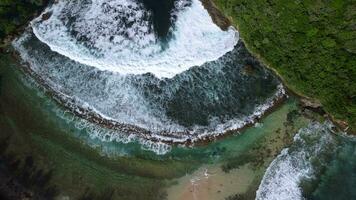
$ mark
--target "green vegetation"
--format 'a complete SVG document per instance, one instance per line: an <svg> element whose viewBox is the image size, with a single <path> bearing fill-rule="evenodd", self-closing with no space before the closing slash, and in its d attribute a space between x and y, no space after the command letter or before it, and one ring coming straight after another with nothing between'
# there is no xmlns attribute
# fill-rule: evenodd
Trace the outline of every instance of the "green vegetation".
<svg viewBox="0 0 356 200"><path fill-rule="evenodd" d="M257 55L283 78L288 87L296 92L319 100L327 112L331 114L334 118L348 122L352 131L356 132L356 5L356 1L350 0L277 0L273 1L257 0L214 0L215 4L227 15L232 18L233 22L238 28L242 37L249 49Z"/></svg>
<svg viewBox="0 0 356 200"><path fill-rule="evenodd" d="M47 4L48 0L0 0L0 40L2 41L6 36L10 34L14 34L17 28L27 23L32 18L35 13L40 11Z"/></svg>

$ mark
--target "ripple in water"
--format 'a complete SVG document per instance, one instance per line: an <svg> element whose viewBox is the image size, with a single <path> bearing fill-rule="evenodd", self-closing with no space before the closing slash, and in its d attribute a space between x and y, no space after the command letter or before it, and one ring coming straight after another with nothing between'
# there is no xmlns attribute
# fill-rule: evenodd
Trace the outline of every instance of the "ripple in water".
<svg viewBox="0 0 356 200"><path fill-rule="evenodd" d="M12 44L26 63L24 67L44 85L53 92L56 99L78 114L82 114L88 111L105 119L120 124L119 133L136 134L141 131L143 136L149 139L182 143L197 140L210 135L222 134L226 131L240 128L263 114L284 92L278 80L249 54L242 43L237 44L236 30L221 31L213 22L198 0L187 1L176 0L170 13L172 25L164 39L154 31L153 11L145 8L144 4L134 1L115 0L105 1L61 1L46 10L45 13L51 13L49 19L37 18L32 23L32 27Z"/></svg>
<svg viewBox="0 0 356 200"><path fill-rule="evenodd" d="M176 0L170 18L172 25L168 31L169 40L163 40L155 33L152 9L145 9L144 4L138 1L120 0L95 0L91 1L79 0L77 1L60 1L49 8L44 12L51 16L45 20L40 16L32 22L33 31L39 40L47 44L52 50L73 60L103 70L118 72L122 74L140 74L149 72L160 78L165 77L170 78L196 65L201 65L206 62L215 60L233 49L238 40L238 34L232 27L227 31L223 31L213 23L208 13L204 8L199 0Z"/></svg>
<svg viewBox="0 0 356 200"><path fill-rule="evenodd" d="M287 200L292 199L299 200L304 199L301 185L302 181L315 179L320 172L322 167L325 167L328 163L331 155L335 154L335 152L339 144L338 141L333 133L331 122L326 122L322 124L316 122L311 124L306 128L301 129L294 138L294 141L290 148L284 149L270 165L267 170L262 180L256 195L256 200Z"/></svg>

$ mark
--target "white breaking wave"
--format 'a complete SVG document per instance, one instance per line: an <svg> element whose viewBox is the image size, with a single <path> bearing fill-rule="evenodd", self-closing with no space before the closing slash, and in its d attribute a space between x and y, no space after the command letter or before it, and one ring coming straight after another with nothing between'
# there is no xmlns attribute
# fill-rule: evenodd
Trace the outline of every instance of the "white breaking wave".
<svg viewBox="0 0 356 200"><path fill-rule="evenodd" d="M314 177L316 168L312 164L313 159L323 163L322 156L326 154L334 151L336 147L336 143L331 133L330 124L331 123L327 122L325 124L313 123L306 128L301 129L294 138L294 141L291 147L284 149L270 165L267 170L256 193L256 200L294 200L303 199L302 190L300 184L303 179L309 179Z"/></svg>
<svg viewBox="0 0 356 200"><path fill-rule="evenodd" d="M29 46L28 42L34 42L30 33L25 33L23 36L13 42L13 45L20 54L21 58L29 64L28 67L45 80L50 87L62 98L67 102L75 101L70 107L80 107L98 114L104 119L113 120L121 123L135 125L148 130L152 131L150 138L158 139L161 141L171 141L178 142L195 141L207 137L211 137L223 134L229 130L235 130L241 128L247 124L255 122L269 108L279 99L286 94L282 85L278 85L274 95L272 92L270 97L257 104L247 115L231 117L231 119L219 119L219 116L211 116L207 126L195 125L192 127L186 127L179 124L174 121L165 114L165 111L155 107L148 99L143 98L142 93L139 89L133 86L129 77L116 74L107 73L92 69L91 67L81 65L60 56L54 56L44 50L37 44L33 43L34 47ZM98 136L101 134L92 134L97 138L105 142L107 137L112 141L122 137L120 131L114 131ZM176 81L177 88L175 86L160 95L162 98L176 96L175 91L181 85L180 81ZM227 67L222 60L221 63L216 63L211 66L211 71L203 72L207 75L217 73L223 66ZM169 136L163 136L160 132L166 130L171 133ZM189 134L173 134L173 132L186 132ZM191 75L185 74L184 78L191 79ZM224 62L231 62L229 55ZM141 83L145 83L145 81L137 80ZM237 68L234 64L232 67Z"/></svg>
<svg viewBox="0 0 356 200"><path fill-rule="evenodd" d="M67 111L60 108L56 106L48 99L45 105L52 105L50 111L56 114L55 115L65 121L66 128L73 124L77 131L69 131L74 136L80 139L91 147L96 149L100 151L101 155L112 157L123 156L127 156L131 155L125 146L116 146L118 145L111 146L106 144L114 142L124 144L135 142L137 142L141 145L140 149L153 152L158 155L163 155L171 151L172 146L161 142L154 143L154 142L140 138L133 134L127 135L118 131L108 129L100 127L86 120L76 116ZM33 79L27 76L27 77L20 76L21 81L29 88L41 88L41 86ZM45 90L36 90L36 94L41 98L46 98L46 93L47 89L43 88ZM82 130L85 130L89 135L82 135ZM99 143L94 140L99 140Z"/></svg>
<svg viewBox="0 0 356 200"><path fill-rule="evenodd" d="M113 119L122 123L129 124L133 124L148 129L155 127L161 127L168 126L161 119L157 119L153 114L149 104L142 96L139 91L130 84L128 77L119 74L113 75L102 74L97 70L93 70L89 67L80 65L68 59L64 60L59 57L54 57L42 55L31 54L36 52L32 49L26 49L24 43L31 40L31 35L25 32L23 36L13 42L13 45L20 54L22 59L28 63L30 68L43 78L59 96L69 102L73 98L76 105L86 109L89 109L100 115L101 117L109 120ZM103 81L105 85L100 85Z"/></svg>
<svg viewBox="0 0 356 200"><path fill-rule="evenodd" d="M240 53L239 47L217 61L206 64L198 69L202 72L194 72L194 69L179 75L167 82L160 81L165 85L154 84L158 79L141 76L124 76L119 74L102 71L78 63L51 51L48 47L36 39L36 37L29 31L13 42L14 48L19 52L21 57L28 65L26 65L35 75L41 77L45 84L50 87L67 106L81 113L80 108L91 111L106 119L125 124L134 125L152 131L149 137L161 141L170 141L177 142L194 141L204 138L223 134L228 130L238 129L249 123L253 123L258 118L280 98L286 94L281 84L277 86L278 82L273 79L267 79L267 72L261 72L261 80L266 79L266 83L275 85L276 91L271 89L269 98L252 97L249 112L238 112L233 116L226 118L222 115L213 115L208 116L209 121L208 125L201 125L185 126L180 124L173 118L165 114L168 107L164 107L164 104L177 96L177 91L185 91L184 86L191 81L196 88L201 88L198 93L203 94L202 99L206 102L218 103L215 96L222 97L239 88L231 88L234 81L239 81L241 85L251 86L252 82L244 82L250 78L244 76L240 71L242 64L236 61ZM104 134L93 131L92 136L103 141L122 141L118 138L127 138L119 131L109 131ZM150 92L154 97L144 97L145 87L158 87L161 92L157 94ZM233 69L234 78L228 78L224 75L224 81L216 75L228 73L228 69ZM208 88L205 86L213 84L209 82L213 79L220 84L216 87ZM170 148L161 145L159 152L165 152ZM192 103L199 106L201 99L195 99ZM200 74L210 78L193 79ZM161 135L161 131L167 131L170 135ZM231 100L240 97L234 95L227 99ZM241 94L254 95L245 92L241 90ZM193 96L184 94L187 99ZM154 147L148 142L146 146ZM158 102L153 98L158 97ZM205 94L210 95L206 99ZM138 83L143 85L137 86Z"/></svg>
<svg viewBox="0 0 356 200"><path fill-rule="evenodd" d="M46 9L43 13L51 13L49 19L45 17L39 17L31 22L33 31L37 38L48 45L51 49L75 61L104 70L126 74L141 74L149 72L160 78L165 77L170 78L194 66L199 66L207 62L215 60L232 50L238 41L238 32L231 26L228 31L223 31L213 23L212 19L199 0L192 0L192 4L176 13L177 18L171 31L172 37L165 48L152 30L153 26L149 19L152 14L148 11L139 2L124 0L94 0L89 3L83 0L73 1L62 0Z"/></svg>

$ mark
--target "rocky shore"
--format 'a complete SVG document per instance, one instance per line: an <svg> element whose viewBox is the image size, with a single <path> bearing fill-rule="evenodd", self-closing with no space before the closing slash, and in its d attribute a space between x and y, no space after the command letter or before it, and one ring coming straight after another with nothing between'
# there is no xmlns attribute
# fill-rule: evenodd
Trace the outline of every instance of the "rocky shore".
<svg viewBox="0 0 356 200"><path fill-rule="evenodd" d="M256 45L251 42L247 42L243 36L244 34L240 33L240 40L242 40L246 46L246 47L251 54L258 59L261 63L272 71L273 71L276 76L278 76L281 81L285 87L289 92L290 93L296 96L300 101L301 106L307 109L310 109L320 114L327 119L333 122L340 130L340 131L345 132L352 135L356 135L356 130L352 127L356 126L351 122L351 120L349 124L347 117L352 117L345 113L349 113L350 115L352 107L348 108L351 109L346 111L343 113L338 113L339 117L337 119L332 113L336 115L335 111L334 111L330 109L330 105L327 106L326 104L331 102L329 102L325 103L326 99L322 99L322 97L319 98L315 97L314 98L309 96L305 93L303 93L299 90L298 90L293 86L291 81L289 82L286 81L285 76L278 72L277 69L280 70L280 66L276 66L275 62L273 64L266 59L266 57L261 56L257 51L255 46ZM243 17L244 15L253 14L254 12L253 10L249 10L249 6L247 5L242 5L246 3L247 2L241 1L241 5L240 5L236 2L235 3L216 0L212 0L213 4L218 5L219 3L219 6L214 6L219 10L221 10L220 13L224 13L222 14L226 16L225 18L228 18L233 26L235 26L236 29L240 31L239 24L242 23L248 23L248 21L240 22L232 17L231 14L225 13L223 12L235 12L231 10L229 6L235 6L240 8L244 10L246 13L240 15L238 14L234 16L236 16ZM341 99L334 99L337 108L337 105L342 106L340 107L344 106L345 102L341 102ZM337 72L334 72L333 75L328 78L332 79L331 78L338 80ZM256 23L257 17L252 20L251 18L251 23L255 23L259 24L258 21ZM330 91L337 92L342 96L341 94L341 90L333 91L333 89L330 89ZM353 98L353 96L348 96L348 101L351 102ZM214 16L214 12L211 11L211 9L207 9L210 14ZM288 63L280 63L281 66L285 66L287 64L288 67ZM353 26L349 22L345 22L346 25ZM324 100L325 105L321 105L321 100ZM328 6L328 3L323 3L322 7L323 6ZM349 11L350 10L345 10L345 17ZM294 33L290 32L291 36L288 38L292 38ZM277 7L270 6L272 7L268 9L274 9ZM320 21L325 20L325 18L321 17ZM314 88L314 90L322 90L319 88ZM251 28L251 30L255 30L256 32L256 28ZM328 86L328 88L335 88L332 86ZM269 3L265 2L266 3L261 3L264 4L269 5ZM319 57L315 57L316 60L320 59ZM314 69L310 72L315 72L316 70ZM317 54L315 55L312 56L321 56ZM222 10L222 9L226 9L226 11L222 11ZM289 54L291 55L286 55L292 57L293 55ZM336 58L332 58L332 57L329 59L338 59ZM347 84L351 87L352 84ZM296 49L292 47L291 47L290 49ZM346 72L348 70L342 69ZM256 41L256 43L260 42L261 41ZM313 54L308 54L308 56L312 55ZM287 5L285 7L289 9ZM321 26L323 26L323 23L321 23ZM246 30L246 24L244 24ZM336 48L335 46L335 50L339 50ZM293 75L293 72L289 73ZM330 80L330 84L333 80ZM331 83L333 84L337 84L338 83ZM254 7L251 5L252 9ZM251 4L255 3L251 2ZM313 52L317 52L319 51L315 51ZM348 20L347 16L346 19ZM263 24L262 22L260 25ZM217 25L219 25L218 22ZM288 26L290 25L285 25ZM278 46L277 44L276 47ZM329 64L331 63L330 61ZM341 82L340 78L339 79Z"/></svg>
<svg viewBox="0 0 356 200"><path fill-rule="evenodd" d="M352 135L356 135L356 133L349 128L349 124L345 121L337 119L332 115L330 113L326 112L319 100L312 98L293 90L291 86L287 84L282 75L277 72L278 71L271 66L266 59L265 59L260 55L251 50L251 48L247 42L245 41L243 37L240 37L240 40L242 40L249 52L256 58L266 67L274 73L278 77L290 94L297 96L300 101L300 105L305 109L308 109L319 114L327 119L331 121L342 131ZM200 0L211 16L215 24L219 26L222 30L226 30L228 26L233 26L232 19L227 17L214 3L213 0ZM240 28L234 27L238 30Z"/></svg>
<svg viewBox="0 0 356 200"><path fill-rule="evenodd" d="M45 83L45 81L28 67L22 67L23 71L33 77L39 84L39 85L45 89L46 93L58 103L66 109L70 110L73 114L93 123L97 124L105 128L115 130L128 137L132 136L154 142L161 142L167 144L184 145L188 146L195 145L203 145L215 140L237 133L253 125L266 115L270 113L281 104L282 104L286 97L285 94L274 97L271 104L268 109L263 112L262 115L257 116L253 116L253 119L246 122L244 126L240 128L216 134L210 134L198 135L187 132L166 132L154 133L150 131L134 125L124 124L118 122L104 117L92 110L88 108L79 107L76 103L75 100L60 94L50 88L50 86ZM225 30L232 25L231 21L220 12L211 0L202 0L203 5L209 12L213 20L221 29ZM309 109L315 109L320 112L324 112L319 104L311 103L308 101L301 101L305 103L305 107ZM21 58L14 52L14 56L18 61ZM247 72L250 69L246 69Z"/></svg>
<svg viewBox="0 0 356 200"><path fill-rule="evenodd" d="M188 146L195 145L203 145L215 140L223 138L229 135L235 134L243 130L248 127L252 126L267 114L271 112L281 104L282 104L286 97L284 92L281 93L275 96L264 105L262 110L258 110L256 114L254 113L250 116L245 116L247 117L244 121L243 126L233 130L215 133L206 133L197 131L175 132L153 132L137 126L128 124L123 124L111 119L106 118L93 110L89 108L79 106L75 99L59 93L51 88L42 77L38 76L30 67L22 66L22 69L25 73L30 75L38 84L38 86L43 88L49 96L65 109L70 111L73 114L81 118L105 128L116 131L124 137L136 138L154 142L158 142L173 145L184 145ZM212 1L208 0L209 1L202 1L204 6L209 10L213 20L224 30L231 26L231 22L216 8ZM13 54L16 60L22 60L14 51ZM253 66L248 66L245 71L251 71ZM42 15L45 18L51 17L46 13ZM8 49L5 51L12 51Z"/></svg>
<svg viewBox="0 0 356 200"><path fill-rule="evenodd" d="M212 0L200 0L202 3L205 9L207 10L211 17L214 23L218 26L223 30L225 31L232 25L231 20L226 17L216 6Z"/></svg>
<svg viewBox="0 0 356 200"><path fill-rule="evenodd" d="M210 134L192 133L188 131L184 132L168 132L164 131L157 133L134 125L121 123L104 117L89 108L79 107L75 100L67 96L57 92L50 87L42 77L37 75L28 65L28 63L23 63L18 65L20 66L22 71L30 76L38 83L38 87L42 88L48 96L55 100L57 103L65 109L70 111L74 115L107 129L118 131L119 134L123 134L123 136L136 138L154 142L158 142L171 145L183 145L188 146L205 145L211 142L240 132L260 121L265 116L272 112L282 104L288 96L285 92L283 88L279 88L275 96L271 98L267 104L265 110L259 111L257 115L253 114L251 115L242 127L235 129L217 133ZM7 50L12 52L13 59L20 61L21 57L13 50Z"/></svg>
<svg viewBox="0 0 356 200"><path fill-rule="evenodd" d="M12 40L16 38L20 34L21 34L28 25L29 21L30 21L37 16L39 16L44 8L48 6L54 0L40 0L42 1L34 0L36 1L30 0L15 0L13 1L8 1L11 3L1 2L0 5L0 17L2 21L0 28L0 53L2 53L5 47L10 44Z"/></svg>

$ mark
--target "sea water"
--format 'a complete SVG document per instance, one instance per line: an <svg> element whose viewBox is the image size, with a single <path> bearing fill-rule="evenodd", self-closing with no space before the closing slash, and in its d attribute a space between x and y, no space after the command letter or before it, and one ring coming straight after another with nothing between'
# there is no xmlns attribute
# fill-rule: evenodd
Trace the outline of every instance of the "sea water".
<svg viewBox="0 0 356 200"><path fill-rule="evenodd" d="M163 36L155 32L154 12L141 2L117 0L110 1L60 1L47 9L43 15L49 13L48 19L41 16L32 21L31 26L20 38L14 41L13 45L25 63L24 67L29 69L34 77L41 80L39 85L44 85L71 110L83 115L84 110L121 125L120 130L104 138L115 138L120 131L127 135L137 135L138 128L149 132L140 135L155 140L181 143L198 140L205 137L223 134L227 131L242 128L248 123L252 123L277 101L285 92L278 79L247 52L243 44L238 39L236 30L230 29L224 32L212 22L211 18L199 1L174 1L170 12L170 25L167 29L167 34ZM113 36L123 38L110 40ZM155 71L164 65L164 70ZM165 76L165 72L172 75Z"/></svg>

